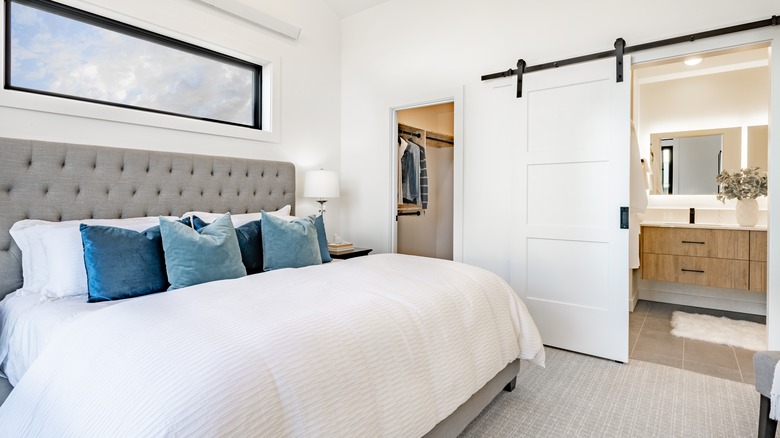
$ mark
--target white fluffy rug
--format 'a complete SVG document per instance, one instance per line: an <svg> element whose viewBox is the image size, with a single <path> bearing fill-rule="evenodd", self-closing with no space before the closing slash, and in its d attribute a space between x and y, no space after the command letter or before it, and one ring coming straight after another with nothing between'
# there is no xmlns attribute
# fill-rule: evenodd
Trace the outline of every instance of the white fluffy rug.
<svg viewBox="0 0 780 438"><path fill-rule="evenodd" d="M753 351L766 350L766 325L758 323L700 314L692 314L674 310L671 321L672 334L676 336L737 347Z"/></svg>

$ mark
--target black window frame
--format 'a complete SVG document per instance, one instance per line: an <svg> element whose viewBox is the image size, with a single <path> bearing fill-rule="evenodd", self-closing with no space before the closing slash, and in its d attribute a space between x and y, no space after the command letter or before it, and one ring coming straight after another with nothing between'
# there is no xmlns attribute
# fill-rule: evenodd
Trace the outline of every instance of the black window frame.
<svg viewBox="0 0 780 438"><path fill-rule="evenodd" d="M262 66L212 50L89 12L48 0L5 0L4 65L4 89L92 103L173 116L253 129L262 130ZM251 125L144 107L30 88L11 85L11 3L13 3L31 7L105 29L141 39L224 63L250 69L253 73L253 113Z"/></svg>

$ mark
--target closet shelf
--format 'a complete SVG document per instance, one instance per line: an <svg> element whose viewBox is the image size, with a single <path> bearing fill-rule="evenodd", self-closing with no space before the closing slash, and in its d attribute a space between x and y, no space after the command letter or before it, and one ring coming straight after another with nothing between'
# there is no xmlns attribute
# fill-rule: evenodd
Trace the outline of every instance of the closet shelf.
<svg viewBox="0 0 780 438"><path fill-rule="evenodd" d="M448 147L454 147L454 136L445 134L438 133L431 131L427 131L407 125L399 123L399 135L411 135L417 138L425 137L425 142L424 146L437 148Z"/></svg>

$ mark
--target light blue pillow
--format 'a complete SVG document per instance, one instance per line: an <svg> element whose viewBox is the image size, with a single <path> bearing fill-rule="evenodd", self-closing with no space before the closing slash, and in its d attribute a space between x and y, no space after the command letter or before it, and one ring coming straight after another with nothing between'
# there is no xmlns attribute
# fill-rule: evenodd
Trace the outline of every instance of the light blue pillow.
<svg viewBox="0 0 780 438"><path fill-rule="evenodd" d="M280 218L262 211L261 229L263 252L263 267L264 271L286 268L294 268L312 265L321 264L322 260L315 223L314 215L293 220L289 222L285 219Z"/></svg>
<svg viewBox="0 0 780 438"><path fill-rule="evenodd" d="M161 217L160 224L167 274L170 285L169 290L176 289L207 282L241 277L246 275L246 270L242 262L241 253L235 231L228 213L198 231L178 222Z"/></svg>
<svg viewBox="0 0 780 438"><path fill-rule="evenodd" d="M332 261L328 248L327 235L325 229L323 217L322 215L318 215L315 220L315 228L317 232L318 242L320 250L321 255L322 263L327 263Z"/></svg>

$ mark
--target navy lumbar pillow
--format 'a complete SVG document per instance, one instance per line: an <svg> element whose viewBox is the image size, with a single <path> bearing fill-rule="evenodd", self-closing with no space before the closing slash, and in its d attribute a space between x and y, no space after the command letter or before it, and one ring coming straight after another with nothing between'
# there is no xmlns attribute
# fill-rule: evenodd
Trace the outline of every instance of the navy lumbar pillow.
<svg viewBox="0 0 780 438"><path fill-rule="evenodd" d="M241 253L241 258L248 275L263 272L263 256L261 226L261 220L255 220L247 223L235 229Z"/></svg>
<svg viewBox="0 0 780 438"><path fill-rule="evenodd" d="M142 232L109 226L91 226L81 223L80 228L84 250L84 259L88 282L88 302L109 301L135 297L167 290L169 286L167 277L160 226L152 227ZM189 228L193 222L195 229L201 229L208 224L195 216L191 221L189 217L179 221Z"/></svg>
<svg viewBox="0 0 780 438"><path fill-rule="evenodd" d="M159 227L153 227L142 232L107 226L89 226L81 223L80 228L84 250L84 259L88 282L88 302L94 302L116 300L165 291L168 287L161 236Z"/></svg>
<svg viewBox="0 0 780 438"><path fill-rule="evenodd" d="M332 258L329 253L328 248L327 235L325 229L323 215L318 215L315 220L315 228L317 232L318 242L321 255L322 263L332 262Z"/></svg>
<svg viewBox="0 0 780 438"><path fill-rule="evenodd" d="M167 274L170 284L169 290L176 289L207 282L241 277L246 275L246 270L241 259L241 253L235 231L228 213L198 231L181 223L160 217L160 226Z"/></svg>
<svg viewBox="0 0 780 438"><path fill-rule="evenodd" d="M304 218L300 218L289 222L285 219L276 217L263 211L262 216L262 225L261 229L263 252L263 270L268 271L277 269L302 267L322 263L322 260L315 223L314 215Z"/></svg>

